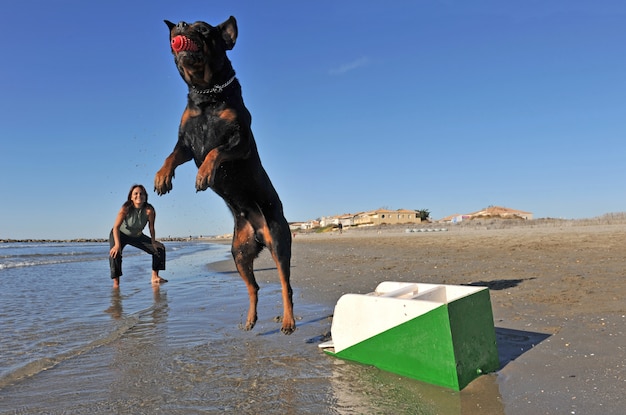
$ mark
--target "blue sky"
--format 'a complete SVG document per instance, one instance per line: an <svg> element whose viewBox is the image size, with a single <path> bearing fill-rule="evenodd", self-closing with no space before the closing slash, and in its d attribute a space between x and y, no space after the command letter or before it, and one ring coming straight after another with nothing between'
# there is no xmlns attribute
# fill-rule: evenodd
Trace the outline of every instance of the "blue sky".
<svg viewBox="0 0 626 415"><path fill-rule="evenodd" d="M4 50L0 58L0 193L0 238L76 238L106 237L131 184L142 183L150 190L149 200L157 209L157 236L209 235L231 232L233 219L222 201L212 191L194 192L195 167L191 162L177 168L173 191L161 198L151 191L154 175L175 144L179 120L186 101L186 87L173 65L164 18L174 22L203 20L216 25L234 14L239 24L239 39L229 55L242 85L262 161L280 195L289 222L374 209L428 209L434 219L496 205L534 212L535 217L584 218L625 210L626 143L626 3L622 1L323 1L108 1L104 2L23 0L3 6Z"/></svg>

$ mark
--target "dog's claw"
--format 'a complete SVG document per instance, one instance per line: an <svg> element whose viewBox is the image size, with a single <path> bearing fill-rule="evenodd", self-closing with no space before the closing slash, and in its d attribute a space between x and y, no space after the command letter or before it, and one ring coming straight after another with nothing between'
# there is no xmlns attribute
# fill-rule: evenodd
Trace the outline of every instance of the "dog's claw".
<svg viewBox="0 0 626 415"><path fill-rule="evenodd" d="M206 176L206 177L200 174L198 174L196 178L196 183L195 187L197 192L203 191L209 188L211 185L212 179L211 181L212 176Z"/></svg>
<svg viewBox="0 0 626 415"><path fill-rule="evenodd" d="M281 328L281 332L286 335L291 335L295 330L295 326L291 326L287 327L283 327Z"/></svg>
<svg viewBox="0 0 626 415"><path fill-rule="evenodd" d="M160 196L165 194L172 190L172 178L175 176L172 174L163 173L160 171L155 175L154 186L154 191Z"/></svg>
<svg viewBox="0 0 626 415"><path fill-rule="evenodd" d="M292 317L291 319L280 318L283 322L281 329L281 332L286 335L290 335L291 334L296 330L296 326L295 321Z"/></svg>
<svg viewBox="0 0 626 415"><path fill-rule="evenodd" d="M171 190L171 186L159 186L155 185L154 190L159 196L161 196L167 193Z"/></svg>
<svg viewBox="0 0 626 415"><path fill-rule="evenodd" d="M246 323L247 324L243 325L240 324L240 328L245 331L249 331L253 329L256 323L256 320L252 321L246 321Z"/></svg>

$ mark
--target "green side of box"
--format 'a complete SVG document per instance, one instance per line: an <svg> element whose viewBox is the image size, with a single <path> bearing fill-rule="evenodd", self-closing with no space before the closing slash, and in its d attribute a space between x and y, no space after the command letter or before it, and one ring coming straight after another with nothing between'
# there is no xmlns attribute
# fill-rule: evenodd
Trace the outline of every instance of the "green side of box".
<svg viewBox="0 0 626 415"><path fill-rule="evenodd" d="M456 361L459 389L462 389L481 374L496 371L499 367L499 361L489 290L485 289L447 304Z"/></svg>

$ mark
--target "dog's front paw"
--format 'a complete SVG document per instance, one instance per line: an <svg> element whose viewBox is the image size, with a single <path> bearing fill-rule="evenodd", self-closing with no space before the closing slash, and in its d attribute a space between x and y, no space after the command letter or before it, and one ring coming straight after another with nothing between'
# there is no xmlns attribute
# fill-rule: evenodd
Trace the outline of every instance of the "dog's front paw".
<svg viewBox="0 0 626 415"><path fill-rule="evenodd" d="M158 195L162 195L168 193L172 188L172 180L174 176L173 172L170 170L165 168L161 168L155 176L154 185L154 190Z"/></svg>
<svg viewBox="0 0 626 415"><path fill-rule="evenodd" d="M210 171L206 171L206 170L201 168L198 172L196 179L195 188L196 186L196 191L203 191L210 187L213 183L213 176Z"/></svg>

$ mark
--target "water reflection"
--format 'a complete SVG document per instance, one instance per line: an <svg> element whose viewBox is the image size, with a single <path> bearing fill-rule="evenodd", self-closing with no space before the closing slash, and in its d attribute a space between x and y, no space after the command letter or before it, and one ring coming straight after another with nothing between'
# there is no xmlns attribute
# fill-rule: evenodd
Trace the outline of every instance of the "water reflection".
<svg viewBox="0 0 626 415"><path fill-rule="evenodd" d="M119 320L123 314L122 299L119 289L112 289L111 300L111 306L104 311L110 314L113 319Z"/></svg>
<svg viewBox="0 0 626 415"><path fill-rule="evenodd" d="M133 413L132 409L126 405L135 404L139 400L149 408L154 408L162 404L162 395L154 392L156 387L155 380L160 379L163 370L161 357L168 354L166 337L169 306L167 299L167 290L153 285L152 297L154 301L150 307L133 315L123 316L130 321L136 319L131 327L116 342L112 343L114 353L110 368L115 374L115 381L109 386L109 393L118 413ZM121 313L123 297L113 294L111 299L114 309Z"/></svg>
<svg viewBox="0 0 626 415"><path fill-rule="evenodd" d="M167 300L167 290L161 290L160 285L153 285L153 298L154 302L151 315L153 324L164 324L167 320L167 316L169 308Z"/></svg>
<svg viewBox="0 0 626 415"><path fill-rule="evenodd" d="M407 378L366 365L335 359L330 378L333 396L329 401L330 406L338 413L385 413L426 415L467 415L479 413L486 413L497 415L505 413L495 374L481 376L460 392Z"/></svg>

